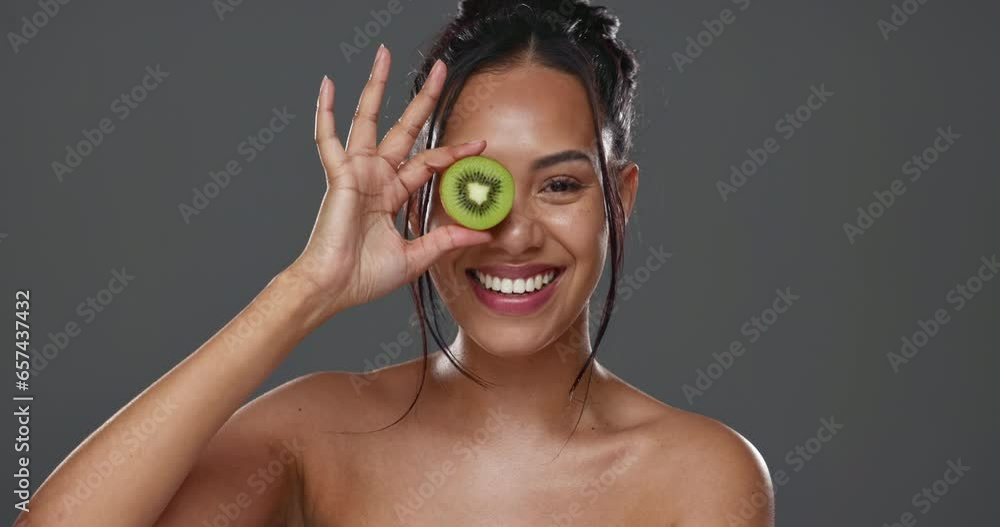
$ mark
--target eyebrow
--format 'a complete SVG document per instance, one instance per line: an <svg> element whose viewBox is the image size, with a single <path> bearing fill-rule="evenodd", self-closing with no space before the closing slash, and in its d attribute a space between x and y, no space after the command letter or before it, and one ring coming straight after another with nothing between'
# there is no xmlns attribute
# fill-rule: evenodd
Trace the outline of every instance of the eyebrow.
<svg viewBox="0 0 1000 527"><path fill-rule="evenodd" d="M585 153L579 150L566 150L536 159L532 164L532 170L539 170L565 162L580 160L584 160L589 163L593 163L591 157Z"/></svg>

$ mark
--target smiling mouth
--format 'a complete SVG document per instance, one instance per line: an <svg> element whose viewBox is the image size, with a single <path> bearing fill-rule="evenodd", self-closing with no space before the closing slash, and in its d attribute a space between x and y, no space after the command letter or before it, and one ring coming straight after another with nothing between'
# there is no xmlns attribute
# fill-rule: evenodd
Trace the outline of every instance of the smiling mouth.
<svg viewBox="0 0 1000 527"><path fill-rule="evenodd" d="M546 289L562 272L562 268L551 268L551 269L526 277L513 278L492 275L476 269L465 270L467 275L481 285L485 289L497 293L514 297L528 295Z"/></svg>

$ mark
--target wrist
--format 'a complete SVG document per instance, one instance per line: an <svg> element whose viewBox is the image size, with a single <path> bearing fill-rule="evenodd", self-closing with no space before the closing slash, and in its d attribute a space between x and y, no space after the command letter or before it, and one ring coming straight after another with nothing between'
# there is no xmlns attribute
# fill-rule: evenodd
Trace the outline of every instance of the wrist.
<svg viewBox="0 0 1000 527"><path fill-rule="evenodd" d="M267 287L274 287L277 296L284 303L288 303L296 314L296 318L301 321L303 330L310 332L331 317L344 309L340 301L339 289L324 288L307 274L302 272L292 265L279 273Z"/></svg>

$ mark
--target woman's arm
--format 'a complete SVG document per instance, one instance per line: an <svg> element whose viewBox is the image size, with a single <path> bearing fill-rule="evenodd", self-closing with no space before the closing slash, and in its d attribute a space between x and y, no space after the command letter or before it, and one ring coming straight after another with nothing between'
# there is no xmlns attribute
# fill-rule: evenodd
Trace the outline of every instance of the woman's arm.
<svg viewBox="0 0 1000 527"><path fill-rule="evenodd" d="M426 150L407 160L417 135L434 108L447 74L444 64L438 61L418 94L380 144L377 140L377 123L390 66L389 50L380 47L356 111L346 149L335 131L333 82L324 76L317 103L315 137L328 185L310 237L303 253L222 330L108 420L86 440L50 475L20 519L35 527L120 527L213 525L214 510L231 517L219 525L259 525L284 524L279 515L294 512L295 482L292 471L282 471L282 477L267 481L249 513L240 512L236 523L231 502L242 509L238 489L249 482L246 474L282 455L279 439L290 429L274 417L290 407L297 390L277 389L232 415L309 331L342 310L374 300L415 279L444 254L455 249L489 241L493 235L453 225L441 226L413 240L404 239L395 228L395 216L412 194L438 172L463 157L481 154L486 145L481 141Z"/></svg>
<svg viewBox="0 0 1000 527"><path fill-rule="evenodd" d="M202 518L210 522L221 505L237 498L229 492L246 483L246 471L263 462L265 468L271 455L279 456L268 436L277 437L278 430L261 430L248 406L246 417L237 414L208 451L205 446L281 361L321 320L318 315L327 304L320 302L311 283L288 271L278 274L249 305L211 339L135 398L76 448L39 489L30 505L30 512L20 517L34 527L79 526L130 527L154 525L205 450L200 475L189 482L202 492L186 501L184 511L171 512L171 519L158 525L199 525ZM272 514L288 496L290 469L262 495L254 494L255 504L247 513L260 519ZM210 480L217 484L214 488L202 484Z"/></svg>

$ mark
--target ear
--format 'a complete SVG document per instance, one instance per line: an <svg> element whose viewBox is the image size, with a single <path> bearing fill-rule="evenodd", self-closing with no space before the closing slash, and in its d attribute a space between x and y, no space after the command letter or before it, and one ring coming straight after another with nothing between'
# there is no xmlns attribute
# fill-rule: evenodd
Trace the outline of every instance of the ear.
<svg viewBox="0 0 1000 527"><path fill-rule="evenodd" d="M629 161L619 173L619 194L621 198L625 216L626 226L633 210L637 192L639 169L638 164Z"/></svg>

